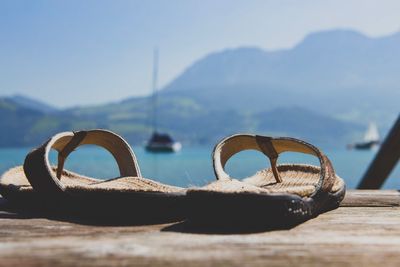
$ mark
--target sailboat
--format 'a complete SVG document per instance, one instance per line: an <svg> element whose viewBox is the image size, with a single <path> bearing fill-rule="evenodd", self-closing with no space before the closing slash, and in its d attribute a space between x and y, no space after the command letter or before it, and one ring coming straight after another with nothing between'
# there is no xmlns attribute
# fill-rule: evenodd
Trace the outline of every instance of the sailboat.
<svg viewBox="0 0 400 267"><path fill-rule="evenodd" d="M157 129L157 96L158 98L157 91L157 86L158 64L158 50L156 49L154 50L153 75L153 82L152 86L153 88L152 101L153 115L152 113L153 125L153 133L151 137L147 143L145 149L150 152L175 152L179 151L182 147L181 143L174 140L169 134L165 133L159 133Z"/></svg>
<svg viewBox="0 0 400 267"><path fill-rule="evenodd" d="M351 144L347 147L361 150L369 150L375 148L379 145L380 141L380 138L377 126L375 123L371 122L366 132L365 131L364 140L361 142Z"/></svg>

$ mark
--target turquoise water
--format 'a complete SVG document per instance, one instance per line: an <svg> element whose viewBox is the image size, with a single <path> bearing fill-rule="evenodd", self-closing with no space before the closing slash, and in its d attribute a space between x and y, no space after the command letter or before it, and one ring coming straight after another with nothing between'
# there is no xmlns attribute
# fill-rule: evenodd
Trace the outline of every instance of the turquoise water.
<svg viewBox="0 0 400 267"><path fill-rule="evenodd" d="M135 152L140 164L141 171L143 176L166 183L179 186L203 185L214 179L212 167L211 155L212 147L190 147L186 146L182 151L174 154L154 154L146 152L142 147L134 147ZM111 155L99 148L88 146L80 148L70 155L66 163L66 169L71 170L86 175L105 179L118 176L118 168ZM333 150L325 152L331 160L338 175L345 179L348 188L355 188L364 172L376 153L375 151L362 151ZM242 178L250 175L254 173L258 170L269 166L268 160L261 154L255 151L246 151L238 154L229 161L226 168L228 173L233 177ZM2 173L11 167L23 164L24 157L30 148L9 148L7 149L0 149L0 172ZM279 162L304 163L318 164L318 161L311 156L295 153L285 153L281 155ZM400 189L400 166L397 166L385 184L383 188L392 189ZM56 155L56 151L51 154L51 161L55 163Z"/></svg>

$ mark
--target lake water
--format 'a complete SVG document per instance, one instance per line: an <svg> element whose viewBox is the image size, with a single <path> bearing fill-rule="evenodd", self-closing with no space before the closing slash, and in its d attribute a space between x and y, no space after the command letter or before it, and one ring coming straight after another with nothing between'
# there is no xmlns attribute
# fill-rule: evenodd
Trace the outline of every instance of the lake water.
<svg viewBox="0 0 400 267"><path fill-rule="evenodd" d="M211 156L212 147L186 147L179 152L174 154L154 154L146 152L142 147L134 147L135 152L139 162L143 177L154 179L164 183L180 186L190 186L192 185L201 186L214 179ZM111 155L105 151L95 147L87 146L80 148L70 155L66 163L66 169L90 176L104 179L118 177L118 168ZM348 188L355 188L364 172L377 151L362 151L332 150L325 152L331 160L338 175L345 179ZM231 177L242 178L253 174L258 170L269 166L269 162L261 153L254 151L244 151L233 157L228 163L226 168ZM8 148L6 149L0 149L0 172L2 173L11 167L21 165L29 148ZM317 160L311 156L297 153L285 153L281 155L279 162L302 163L318 164ZM384 188L389 189L400 189L400 166L397 166L385 183ZM51 154L51 161L56 164L56 151Z"/></svg>

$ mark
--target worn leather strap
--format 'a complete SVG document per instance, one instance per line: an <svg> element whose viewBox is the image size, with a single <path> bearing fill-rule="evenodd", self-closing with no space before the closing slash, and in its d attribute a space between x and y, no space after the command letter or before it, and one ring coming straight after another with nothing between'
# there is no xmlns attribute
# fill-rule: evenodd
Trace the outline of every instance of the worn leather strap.
<svg viewBox="0 0 400 267"><path fill-rule="evenodd" d="M277 162L278 156L279 156L272 143L272 138L267 136L262 136L256 135L255 138L257 144L263 153L269 158L271 166L272 171L275 179L277 183L281 183L282 179L277 168Z"/></svg>
<svg viewBox="0 0 400 267"><path fill-rule="evenodd" d="M119 168L120 176L125 177L130 176L141 177L140 170L135 156L129 144L120 136L110 131L98 129L93 130L74 132L64 132L56 135L51 138L41 146L33 150L26 156L24 164L24 170L25 174L35 191L51 193L56 193L65 191L65 187L60 180L66 158L73 150L82 145L97 145L102 147L109 151L115 159ZM59 152L58 159L58 165L56 175L53 171L49 161L49 154L51 149L55 149Z"/></svg>
<svg viewBox="0 0 400 267"><path fill-rule="evenodd" d="M271 163L271 168L277 183L282 182L277 166L277 161L279 154L290 151L314 155L320 160L320 179L318 183L316 192L320 189L326 192L330 191L334 183L335 173L331 163L327 157L316 147L304 141L298 139L286 137L279 137L275 138L271 137L247 134L237 134L225 138L216 145L213 152L213 165L215 174L217 179L222 180L231 179L224 169L227 161L234 155L239 152L245 150L256 150L261 152L267 156Z"/></svg>
<svg viewBox="0 0 400 267"><path fill-rule="evenodd" d="M57 174L57 178L60 179L61 177L64 166L65 161L68 156L74 149L78 147L81 142L83 141L87 134L87 132L85 131L81 131L77 132L74 132L74 134L70 141L66 145L63 149L59 151L58 156Z"/></svg>

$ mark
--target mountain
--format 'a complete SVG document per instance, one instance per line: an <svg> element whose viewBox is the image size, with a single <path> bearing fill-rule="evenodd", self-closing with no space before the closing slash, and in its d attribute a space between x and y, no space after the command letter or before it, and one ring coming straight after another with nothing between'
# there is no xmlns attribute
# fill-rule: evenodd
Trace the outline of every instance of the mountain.
<svg viewBox="0 0 400 267"><path fill-rule="evenodd" d="M96 126L96 124L90 121L85 120L71 115L67 116L62 114L51 113L47 113L40 111L41 107L35 107L35 109L28 107L24 104L17 103L12 98L6 97L4 98L0 98L0 122L3 130L0 133L0 147L15 147L37 145L41 143L50 136L58 132L74 129L88 128L92 128Z"/></svg>
<svg viewBox="0 0 400 267"><path fill-rule="evenodd" d="M366 129L362 125L340 120L299 107L282 107L271 110L272 111L261 112L256 115L257 120L259 123L257 129L261 132L267 133L271 135L284 136L290 136L312 141L313 143L324 147L328 146L337 147L349 142L358 138L360 133Z"/></svg>
<svg viewBox="0 0 400 267"><path fill-rule="evenodd" d="M56 112L58 109L41 101L36 100L22 95L13 95L15 96L4 97L5 100L13 102L18 105L25 108L34 110L45 113L49 113Z"/></svg>
<svg viewBox="0 0 400 267"><path fill-rule="evenodd" d="M337 30L312 34L292 49L277 51L267 51L257 48L245 48L231 49L210 54L191 65L180 75L160 91L158 120L160 131L166 131L185 143L214 143L226 135L238 132L255 132L262 134L297 137L305 139L321 147L333 146L342 147L347 143L358 140L370 120L376 121L381 131L385 132L397 116L399 111L400 87L398 72L400 68L400 33L380 38L370 38L354 31ZM152 130L149 117L151 101L148 97L135 97L118 102L101 105L57 110L48 105L20 96L10 98L0 98L0 123L6 131L0 132L0 146L36 145L58 131L98 128L111 129L123 135L131 144L143 144L149 137Z"/></svg>
<svg viewBox="0 0 400 267"><path fill-rule="evenodd" d="M26 135L37 121L44 115L37 111L25 108L13 102L8 99L0 99L0 119L2 130L0 133L0 147L11 146L20 146L24 145L28 142Z"/></svg>
<svg viewBox="0 0 400 267"><path fill-rule="evenodd" d="M184 143L212 144L227 135L239 132L256 132L260 134L291 136L305 139L323 147L334 146L342 146L364 129L359 125L334 119L299 107L285 107L253 114L240 112L233 110L213 110L200 105L191 99L174 97L160 100L159 130L167 131ZM39 144L52 135L58 132L84 129L99 128L109 129L117 132L123 136L132 144L143 144L148 138L152 131L150 121L146 114L149 114L149 99L143 98L133 98L120 102L94 107L76 108L49 114L26 108L12 102L8 102L4 99L0 101L0 120L3 128L8 130L0 132L0 147L21 146L30 146Z"/></svg>
<svg viewBox="0 0 400 267"><path fill-rule="evenodd" d="M388 127L398 113L398 99L400 99L400 85L398 73L400 66L400 33L380 38L370 38L354 31L342 30L335 30L308 35L300 44L291 49L271 52L262 50L258 48L245 48L231 49L211 54L199 60L189 67L180 75L164 88L163 94L175 96L189 96L201 102L220 109L230 108L243 110L258 111L286 106L300 106L317 112L321 112L337 118L366 123L370 120L376 120Z"/></svg>

